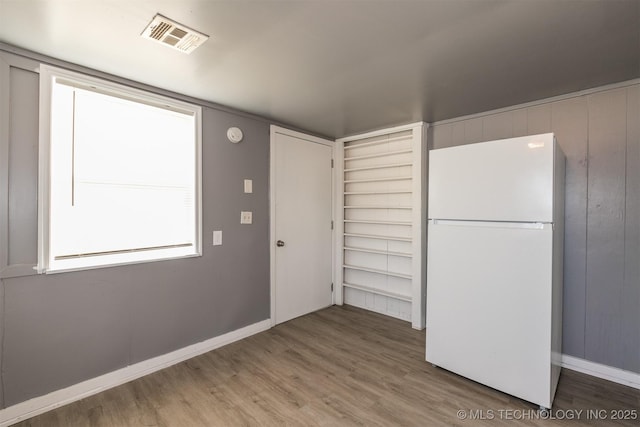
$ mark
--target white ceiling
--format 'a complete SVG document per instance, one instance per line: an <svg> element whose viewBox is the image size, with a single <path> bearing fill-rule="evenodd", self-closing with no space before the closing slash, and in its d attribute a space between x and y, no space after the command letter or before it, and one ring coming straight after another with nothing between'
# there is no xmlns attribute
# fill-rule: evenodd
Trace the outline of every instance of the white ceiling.
<svg viewBox="0 0 640 427"><path fill-rule="evenodd" d="M431 122L640 77L640 0L509 0L339 1L147 0L0 0L0 41L91 68L249 112L322 135L336 137L421 120ZM190 56L138 36L157 12L212 37Z"/></svg>

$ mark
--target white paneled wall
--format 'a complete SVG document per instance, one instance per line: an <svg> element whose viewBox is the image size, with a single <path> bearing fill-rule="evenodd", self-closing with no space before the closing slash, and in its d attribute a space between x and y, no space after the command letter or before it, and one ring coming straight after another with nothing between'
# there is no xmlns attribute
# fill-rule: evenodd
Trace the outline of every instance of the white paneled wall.
<svg viewBox="0 0 640 427"><path fill-rule="evenodd" d="M425 125L420 123L337 140L338 148L342 155L338 162L339 174L342 180L339 184L339 231L342 236L337 252L340 269L337 301L368 309L411 322L414 328L421 329L424 325L424 282L422 278L423 257L422 202L424 195L422 189L423 159L426 143L423 138Z"/></svg>

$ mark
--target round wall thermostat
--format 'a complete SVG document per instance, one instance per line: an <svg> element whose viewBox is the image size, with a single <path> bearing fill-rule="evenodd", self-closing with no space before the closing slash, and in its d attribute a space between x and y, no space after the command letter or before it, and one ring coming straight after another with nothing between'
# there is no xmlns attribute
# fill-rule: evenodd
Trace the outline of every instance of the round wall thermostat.
<svg viewBox="0 0 640 427"><path fill-rule="evenodd" d="M227 137L231 143L239 143L243 138L243 133L241 129L237 127L230 127L227 131Z"/></svg>

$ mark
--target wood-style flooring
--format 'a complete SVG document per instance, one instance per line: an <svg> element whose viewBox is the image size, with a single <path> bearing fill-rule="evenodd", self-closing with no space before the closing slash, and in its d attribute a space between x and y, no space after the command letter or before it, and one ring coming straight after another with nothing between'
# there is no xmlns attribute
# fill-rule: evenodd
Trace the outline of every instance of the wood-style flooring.
<svg viewBox="0 0 640 427"><path fill-rule="evenodd" d="M598 379L563 369L552 415L555 419L530 419L539 415L534 405L473 382L431 365L424 360L425 332L413 330L408 323L352 307L335 306L282 324L269 330L150 375L22 422L20 426L303 426L560 426L640 426L640 390ZM611 419L628 413L627 420Z"/></svg>

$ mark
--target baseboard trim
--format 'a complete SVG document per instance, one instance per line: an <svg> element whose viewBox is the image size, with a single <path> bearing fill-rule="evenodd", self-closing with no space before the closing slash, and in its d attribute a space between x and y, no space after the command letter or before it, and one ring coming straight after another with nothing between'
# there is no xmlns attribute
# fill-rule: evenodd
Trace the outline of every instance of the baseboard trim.
<svg viewBox="0 0 640 427"><path fill-rule="evenodd" d="M45 395L34 398L0 410L0 427L9 426L20 421L98 393L160 370L250 336L271 328L271 319L264 320L213 338L126 367Z"/></svg>
<svg viewBox="0 0 640 427"><path fill-rule="evenodd" d="M621 384L634 388L640 389L640 373L637 373L620 369L579 358L567 355L563 355L561 365L562 367Z"/></svg>

